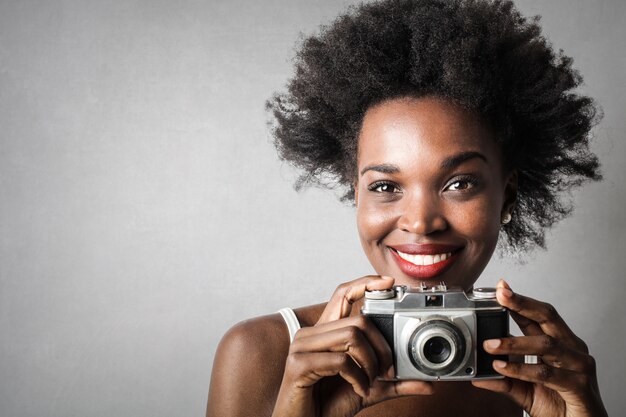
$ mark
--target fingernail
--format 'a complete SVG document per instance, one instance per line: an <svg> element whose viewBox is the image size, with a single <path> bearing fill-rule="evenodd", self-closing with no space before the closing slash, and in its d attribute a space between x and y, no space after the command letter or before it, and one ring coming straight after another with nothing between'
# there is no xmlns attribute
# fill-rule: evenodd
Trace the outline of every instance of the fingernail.
<svg viewBox="0 0 626 417"><path fill-rule="evenodd" d="M506 367L506 362L499 360L494 360L493 363L493 367L501 369Z"/></svg>
<svg viewBox="0 0 626 417"><path fill-rule="evenodd" d="M502 295L507 298L508 298L512 297L513 293L510 289L506 288L502 288L501 291Z"/></svg>
<svg viewBox="0 0 626 417"><path fill-rule="evenodd" d="M382 279L387 280L396 280L392 277L386 276L381 276Z"/></svg>
<svg viewBox="0 0 626 417"><path fill-rule="evenodd" d="M498 288L506 288L511 289L511 288L507 281L501 278L498 282L496 286Z"/></svg>
<svg viewBox="0 0 626 417"><path fill-rule="evenodd" d="M501 340L499 339L489 339L491 340L486 340L484 343L486 347L493 349L494 349L498 348L501 344Z"/></svg>

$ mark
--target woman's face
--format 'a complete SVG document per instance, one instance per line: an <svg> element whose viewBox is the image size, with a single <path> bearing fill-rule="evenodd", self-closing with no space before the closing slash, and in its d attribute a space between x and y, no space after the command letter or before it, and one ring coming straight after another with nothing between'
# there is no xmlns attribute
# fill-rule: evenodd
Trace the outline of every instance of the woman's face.
<svg viewBox="0 0 626 417"><path fill-rule="evenodd" d="M386 101L369 109L364 117L358 143L358 176L355 184L358 228L361 242L367 257L378 274L394 277L397 284L416 286L423 281L431 284L442 282L469 290L486 266L496 246L503 211L511 208L515 197L516 175L504 172L502 156L491 132L476 115L438 98L428 97L419 99L405 98Z"/></svg>

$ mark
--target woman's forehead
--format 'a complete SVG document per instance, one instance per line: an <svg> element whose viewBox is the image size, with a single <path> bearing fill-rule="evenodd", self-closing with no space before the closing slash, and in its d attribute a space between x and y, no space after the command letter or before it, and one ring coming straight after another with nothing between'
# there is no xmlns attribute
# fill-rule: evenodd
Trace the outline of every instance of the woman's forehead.
<svg viewBox="0 0 626 417"><path fill-rule="evenodd" d="M485 155L488 160L499 159L499 148L494 139L492 132L477 114L452 103L438 98L428 97L426 98L405 98L390 100L372 107L365 114L359 136L358 157L359 165L377 160L384 162L388 160L411 160L415 158L426 158L434 160L443 160L460 152L477 152Z"/></svg>

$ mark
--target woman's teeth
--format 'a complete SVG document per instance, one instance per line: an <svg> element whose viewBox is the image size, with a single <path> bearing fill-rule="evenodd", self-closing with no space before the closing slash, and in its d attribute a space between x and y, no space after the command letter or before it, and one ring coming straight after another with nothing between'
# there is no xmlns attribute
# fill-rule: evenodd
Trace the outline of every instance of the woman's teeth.
<svg viewBox="0 0 626 417"><path fill-rule="evenodd" d="M404 253L397 251L398 255L403 259L407 261L416 265L422 266L435 264L445 260L451 257L451 253L446 253L431 255L413 255Z"/></svg>

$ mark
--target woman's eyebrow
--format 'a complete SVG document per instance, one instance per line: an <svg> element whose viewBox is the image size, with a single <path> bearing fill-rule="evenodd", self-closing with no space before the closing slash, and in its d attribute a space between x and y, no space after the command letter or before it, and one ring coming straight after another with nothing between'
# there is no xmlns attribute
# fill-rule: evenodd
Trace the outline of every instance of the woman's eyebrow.
<svg viewBox="0 0 626 417"><path fill-rule="evenodd" d="M401 169L397 166L392 164L376 164L374 165L369 165L362 169L360 173L361 176L366 172L371 170L383 173L392 174L399 173Z"/></svg>
<svg viewBox="0 0 626 417"><path fill-rule="evenodd" d="M487 158L479 152L473 151L466 151L449 157L442 161L441 166L442 169L451 169L465 162L474 158L478 158L487 163ZM399 173L401 171L398 166L391 164L372 164L374 165L369 165L363 168L360 173L361 177L366 172L371 170L382 173L391 174Z"/></svg>
<svg viewBox="0 0 626 417"><path fill-rule="evenodd" d="M482 159L486 163L488 163L487 159L484 155L479 152L473 151L466 151L447 158L443 160L441 164L441 168L446 170L454 168L463 163L474 158Z"/></svg>

